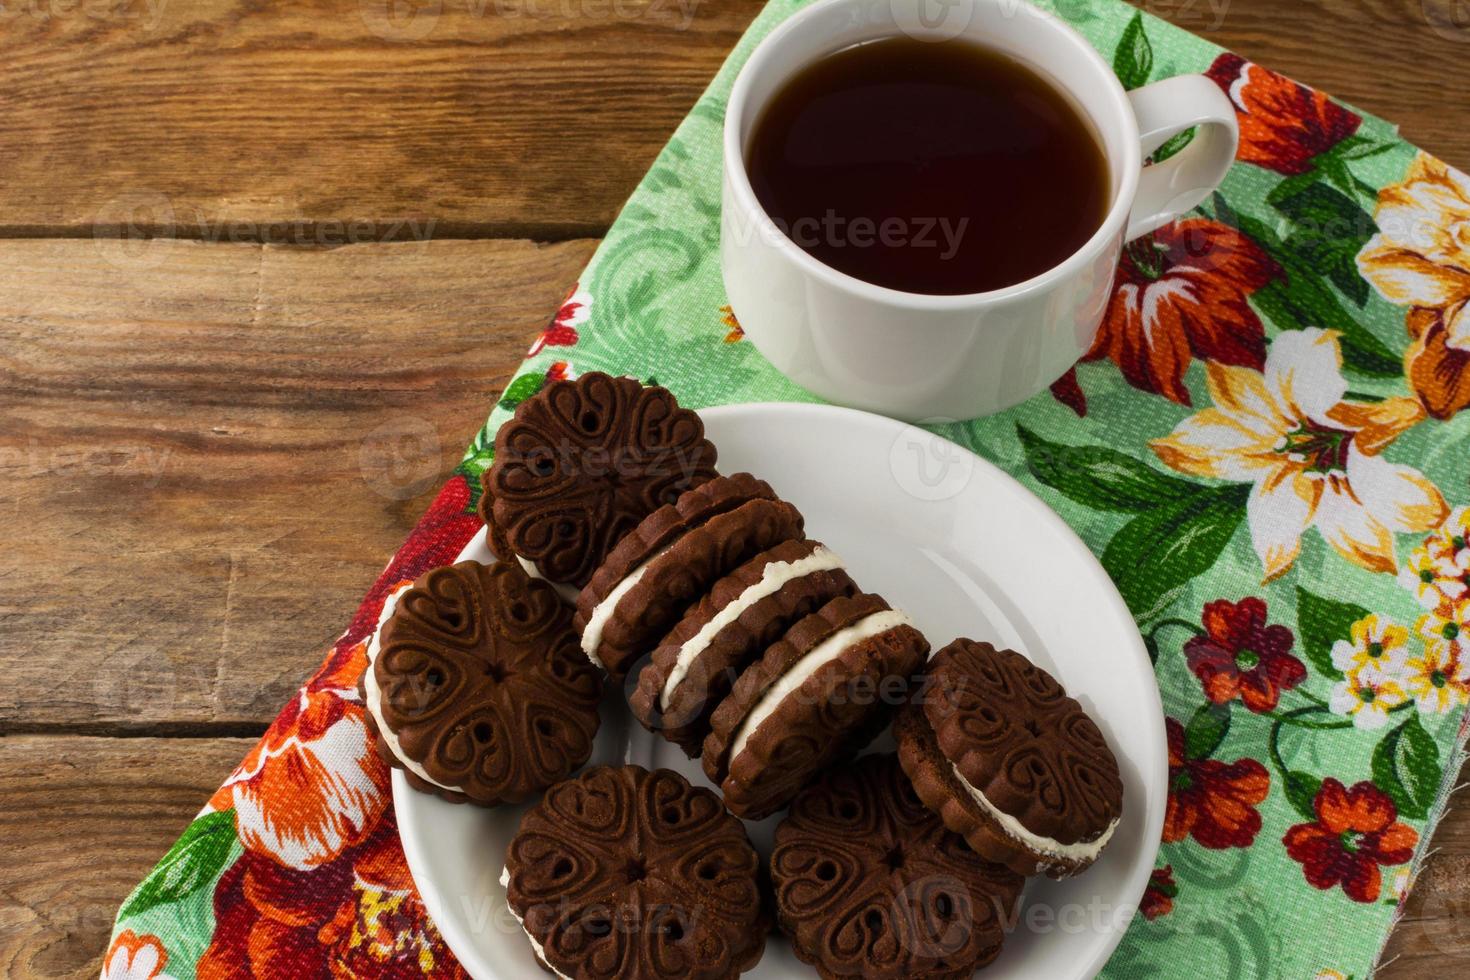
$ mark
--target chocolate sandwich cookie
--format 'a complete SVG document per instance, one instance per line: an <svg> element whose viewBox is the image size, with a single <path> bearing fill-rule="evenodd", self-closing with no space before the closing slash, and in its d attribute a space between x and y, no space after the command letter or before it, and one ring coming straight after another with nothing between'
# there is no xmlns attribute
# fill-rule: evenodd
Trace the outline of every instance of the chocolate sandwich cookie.
<svg viewBox="0 0 1470 980"><path fill-rule="evenodd" d="M570 381L555 381L524 402L496 434L494 463L484 474L480 513L490 530L490 542L499 558L518 561L528 573L561 586L571 601L619 540L649 514L715 475L716 448L704 436L704 425L696 413L682 408L667 389L641 386L636 380L592 372Z"/></svg>
<svg viewBox="0 0 1470 980"><path fill-rule="evenodd" d="M679 773L630 765L616 768L599 767L553 787L524 817L508 849L503 876L509 909L522 926L542 966L559 977L596 977L602 980L720 980L737 977L760 961L770 923L757 882L759 858L739 820L726 813L715 793L691 786Z"/></svg>
<svg viewBox="0 0 1470 980"><path fill-rule="evenodd" d="M675 503L653 512L619 542L579 595L575 623L582 636L582 649L592 661L620 681L638 659L652 650L689 608L719 580L757 554L781 542L802 537L804 520L793 506L776 498L769 485L747 473L714 479L681 495Z"/></svg>
<svg viewBox="0 0 1470 980"><path fill-rule="evenodd" d="M828 980L961 980L995 959L1014 916L1024 878L977 855L919 800L893 755L871 755L832 770L797 796L777 830L770 864L778 926L791 940L795 953Z"/></svg>
<svg viewBox="0 0 1470 980"><path fill-rule="evenodd" d="M738 816L759 820L787 804L825 766L865 745L886 723L893 708L908 696L911 676L922 666L929 644L903 612L893 609L877 594L836 598L793 626L736 680L731 692L711 716L711 732L704 742L702 763L707 776L722 789L726 806Z"/></svg>
<svg viewBox="0 0 1470 980"><path fill-rule="evenodd" d="M838 596L850 596L859 591L836 554L816 541L790 540L760 554L715 584L704 598L691 607L652 655L629 702L642 724L682 747L691 758L698 755L708 731L708 719L741 672L794 624Z"/></svg>
<svg viewBox="0 0 1470 980"><path fill-rule="evenodd" d="M598 726L601 677L580 652L570 610L547 583L530 578L517 565L503 562L490 566L468 561L428 572L386 601L379 628L369 645L362 687L369 725L382 760L403 771L412 787L454 801L488 806L520 802L566 777L588 760Z"/></svg>
<svg viewBox="0 0 1470 980"><path fill-rule="evenodd" d="M900 760L921 798L981 855L1027 875L1044 873L1057 879L1076 874L1093 863L1111 838L1121 817L1123 789L1117 762L1097 725L1054 678L1019 653L960 638L934 656L912 703L903 710L895 724Z"/></svg>

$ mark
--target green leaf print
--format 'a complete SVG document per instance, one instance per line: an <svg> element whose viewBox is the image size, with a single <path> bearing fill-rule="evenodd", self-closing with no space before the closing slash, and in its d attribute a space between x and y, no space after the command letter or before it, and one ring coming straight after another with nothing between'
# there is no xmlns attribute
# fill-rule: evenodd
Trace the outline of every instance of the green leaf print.
<svg viewBox="0 0 1470 980"><path fill-rule="evenodd" d="M1151 156L1152 162L1156 164L1164 162L1188 147L1193 141L1197 133L1196 129L1188 129L1179 133L1165 141Z"/></svg>
<svg viewBox="0 0 1470 980"><path fill-rule="evenodd" d="M1191 493L1170 504L1144 512L1120 529L1108 544L1101 560L1135 617L1147 620L1170 604L1187 583L1213 566L1243 521L1250 487L1244 485L1220 488L1195 487Z"/></svg>
<svg viewBox="0 0 1470 980"><path fill-rule="evenodd" d="M1148 38L1142 14L1138 12L1128 25L1116 49L1113 66L1116 74L1126 89L1135 89L1145 84L1152 73L1154 61L1153 48Z"/></svg>
<svg viewBox="0 0 1470 980"><path fill-rule="evenodd" d="M1185 730L1186 755L1191 759L1198 760L1210 758L1229 733L1231 721L1231 710L1229 704L1219 704L1207 703L1199 708L1191 719Z"/></svg>
<svg viewBox="0 0 1470 980"><path fill-rule="evenodd" d="M539 392L546 382L543 374L533 373L516 378L506 389L499 403L499 407L506 410L513 410L522 402Z"/></svg>
<svg viewBox="0 0 1470 980"><path fill-rule="evenodd" d="M1368 610L1354 604L1325 599L1298 587L1297 591L1299 628L1303 649L1314 667L1325 677L1340 681L1344 675L1332 663L1331 650L1336 641L1349 639L1352 625L1370 614Z"/></svg>
<svg viewBox="0 0 1470 980"><path fill-rule="evenodd" d="M120 921L143 913L158 906L176 903L215 881L224 867L236 838L233 810L207 814L194 821L145 880L137 888L119 913Z"/></svg>
<svg viewBox="0 0 1470 980"><path fill-rule="evenodd" d="M487 425L477 432L469 448L454 472L465 477L470 487L471 497L469 508L472 512L478 505L478 501L481 490L481 478L486 470L492 465L494 457L494 429Z"/></svg>
<svg viewBox="0 0 1470 980"><path fill-rule="evenodd" d="M1298 770L1286 770L1283 775L1283 788L1288 801L1296 811L1309 821L1316 821L1315 799L1321 788L1322 778L1307 772Z"/></svg>
<svg viewBox="0 0 1470 980"><path fill-rule="evenodd" d="M482 477L493 463L494 455L493 446L487 450L470 455L457 466L454 472L465 477L470 490L470 499L467 510L472 512L477 508L482 490Z"/></svg>
<svg viewBox="0 0 1470 980"><path fill-rule="evenodd" d="M1360 275L1357 265L1357 256L1378 231L1376 223L1356 202L1325 183L1310 183L1291 195L1274 202L1276 208L1291 219L1294 227L1283 243L1311 270L1328 278L1360 308L1367 302L1371 286Z"/></svg>
<svg viewBox="0 0 1470 980"><path fill-rule="evenodd" d="M1427 817L1436 797L1442 773L1438 747L1416 715L1411 715L1404 723L1385 737L1374 750L1371 763L1374 783L1393 799L1401 817L1422 820Z"/></svg>
<svg viewBox="0 0 1470 980"><path fill-rule="evenodd" d="M1218 193L1213 197L1216 214L1220 220L1237 228L1264 248L1285 272L1285 278L1272 281L1253 295L1251 301L1278 329L1289 330L1319 327L1338 331L1345 368L1358 374L1378 378L1396 378L1402 375L1402 361L1387 346L1344 309L1331 288L1297 251L1287 246L1272 228L1262 221L1239 213Z"/></svg>
<svg viewBox="0 0 1470 980"><path fill-rule="evenodd" d="M1174 502L1197 489L1196 485L1167 475L1126 454L1099 446L1069 446L1051 442L1018 424L1017 435L1025 451L1028 470L1039 481L1081 504L1097 510L1139 513Z"/></svg>

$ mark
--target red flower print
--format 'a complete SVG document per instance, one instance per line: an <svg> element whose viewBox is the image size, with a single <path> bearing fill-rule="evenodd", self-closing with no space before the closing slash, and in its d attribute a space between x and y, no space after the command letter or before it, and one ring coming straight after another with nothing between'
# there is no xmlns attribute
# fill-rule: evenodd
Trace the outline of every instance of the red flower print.
<svg viewBox="0 0 1470 980"><path fill-rule="evenodd" d="M1266 625L1267 607L1262 599L1251 597L1234 604L1224 600L1208 603L1201 618L1207 634L1190 639L1184 646L1186 661L1203 686L1205 695L1215 704L1224 704L1239 698L1251 712L1263 713L1275 710L1283 692L1295 688L1307 678L1307 671L1302 662L1290 654L1295 638L1288 628L1278 625Z"/></svg>
<svg viewBox="0 0 1470 980"><path fill-rule="evenodd" d="M286 869L249 851L221 877L214 896L216 926L212 941L197 969L198 977L218 980L378 977L393 979L461 980L466 976L430 921L408 874L391 814L378 824L370 840L319 868L306 872Z"/></svg>
<svg viewBox="0 0 1470 980"><path fill-rule="evenodd" d="M1356 133L1361 125L1361 117L1335 103L1325 95L1227 52L1218 58L1207 73L1234 103L1239 118L1240 136L1238 159L1291 177L1313 170L1311 160Z"/></svg>
<svg viewBox="0 0 1470 980"><path fill-rule="evenodd" d="M570 370L570 365L565 361L555 361L548 369L544 378L548 383L556 381L568 380L573 377Z"/></svg>
<svg viewBox="0 0 1470 980"><path fill-rule="evenodd" d="M590 298L578 293L575 284L567 295L562 304L545 329L528 351L528 356L535 356L548 347L575 345L580 340L576 326L586 321L589 312Z"/></svg>
<svg viewBox="0 0 1470 980"><path fill-rule="evenodd" d="M1140 911L1147 920L1152 921L1171 912L1173 908L1174 900L1178 895L1178 888L1172 874L1172 865L1153 870L1140 905Z"/></svg>
<svg viewBox="0 0 1470 980"><path fill-rule="evenodd" d="M1313 803L1318 822L1292 826L1282 838L1289 856L1302 864L1307 883L1325 891L1341 883L1344 892L1356 902L1371 903L1378 899L1381 889L1381 867L1409 863L1419 837L1414 829L1397 821L1397 809L1390 797L1370 782L1361 782L1348 790L1337 779L1326 778Z"/></svg>
<svg viewBox="0 0 1470 980"><path fill-rule="evenodd" d="M1187 756L1185 730L1177 720L1170 718L1166 720L1169 752L1169 794L1162 840L1167 843L1177 843L1191 836L1204 847L1216 850L1250 846L1262 826L1262 819L1255 807L1264 801L1269 791L1270 774L1258 761L1247 758L1228 765L1215 759L1192 759Z"/></svg>
<svg viewBox="0 0 1470 980"><path fill-rule="evenodd" d="M1266 348L1263 325L1247 298L1280 274L1280 269L1258 245L1233 228L1206 218L1179 221L1129 245L1124 251L1111 299L1100 330L1084 360L1111 359L1133 387L1161 395L1181 405L1193 404L1183 379L1193 358L1260 370L1265 364Z"/></svg>
<svg viewBox="0 0 1470 980"><path fill-rule="evenodd" d="M469 484L462 474L447 482L403 545L377 580L360 606L349 629L338 642L338 646L356 644L374 631L386 596L400 583L413 580L424 571L452 562L482 526L480 519L467 511L471 497Z"/></svg>
<svg viewBox="0 0 1470 980"><path fill-rule="evenodd" d="M237 834L246 849L285 868L305 871L325 865L369 836L388 804L388 773L372 748L356 685L366 663L365 644L350 645L339 644L319 671L275 719L270 728L210 801L215 810L233 809Z"/></svg>

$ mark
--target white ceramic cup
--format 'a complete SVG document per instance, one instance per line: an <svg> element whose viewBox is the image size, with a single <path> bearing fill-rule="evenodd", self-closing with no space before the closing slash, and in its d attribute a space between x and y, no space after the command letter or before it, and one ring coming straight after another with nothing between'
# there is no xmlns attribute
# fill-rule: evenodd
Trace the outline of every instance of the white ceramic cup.
<svg viewBox="0 0 1470 980"><path fill-rule="evenodd" d="M820 0L779 25L754 51L734 83L725 121L721 262L728 298L747 336L790 379L830 401L911 421L968 419L1000 411L1031 397L1059 379L1089 349L1105 312L1122 246L1197 207L1220 184L1235 158L1239 131L1233 105L1213 82L1201 75L1179 76L1127 93L1104 58L1058 17L1021 0ZM1050 78L1089 117L1109 161L1112 201L1101 227L1081 249L1042 275L1004 289L968 295L922 295L872 285L831 268L804 251L780 230L758 203L745 168L745 152L764 107L794 74L822 57L857 43L902 35L938 41L960 38L1002 52ZM1145 169L1142 161L1171 137L1196 125L1200 130L1185 151Z"/></svg>

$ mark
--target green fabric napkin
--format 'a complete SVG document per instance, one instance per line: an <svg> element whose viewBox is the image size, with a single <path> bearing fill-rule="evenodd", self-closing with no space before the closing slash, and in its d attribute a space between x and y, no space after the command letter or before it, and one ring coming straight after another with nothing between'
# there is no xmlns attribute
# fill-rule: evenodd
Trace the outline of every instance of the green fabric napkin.
<svg viewBox="0 0 1470 980"><path fill-rule="evenodd" d="M999 416L936 430L1014 474L1058 511L1100 557L1134 612L1156 663L1171 734L1171 804L1159 869L1140 917L1106 975L1360 977L1371 973L1462 763L1470 662L1467 531L1470 356L1470 180L1398 139L1396 130L1116 0L1064 0L1049 6L1108 56L1129 88L1182 73L1209 72L1232 96L1242 117L1241 159L1216 197L1187 220L1129 248L1095 355L1053 390ZM722 121L738 68L762 37L803 4L772 0L649 171L464 460L471 476L489 466L494 430L545 378L599 370L658 380L691 406L814 398L775 372L747 340L727 308L718 261Z"/></svg>

